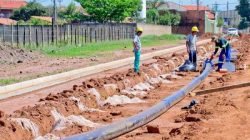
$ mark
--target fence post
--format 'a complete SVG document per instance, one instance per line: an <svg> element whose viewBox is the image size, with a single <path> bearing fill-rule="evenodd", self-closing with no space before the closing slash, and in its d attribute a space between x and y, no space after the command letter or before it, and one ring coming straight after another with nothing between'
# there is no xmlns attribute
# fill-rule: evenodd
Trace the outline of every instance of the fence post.
<svg viewBox="0 0 250 140"><path fill-rule="evenodd" d="M75 45L77 45L77 29L75 27Z"/></svg>
<svg viewBox="0 0 250 140"><path fill-rule="evenodd" d="M56 44L57 46L58 40L58 25L56 23L56 33L55 34Z"/></svg>
<svg viewBox="0 0 250 140"><path fill-rule="evenodd" d="M80 43L80 25L78 25L77 36L77 42L79 46Z"/></svg>
<svg viewBox="0 0 250 140"><path fill-rule="evenodd" d="M105 42L106 40L106 29L105 26L103 31L104 33L103 32L104 36L103 37L105 38L103 38Z"/></svg>
<svg viewBox="0 0 250 140"><path fill-rule="evenodd" d="M87 29L85 29L85 43L87 43Z"/></svg>
<svg viewBox="0 0 250 140"><path fill-rule="evenodd" d="M38 47L39 44L38 39L38 30L36 28L35 32L36 30L36 46Z"/></svg>
<svg viewBox="0 0 250 140"><path fill-rule="evenodd" d="M64 43L66 43L66 34L67 26L63 25L64 27Z"/></svg>
<svg viewBox="0 0 250 140"><path fill-rule="evenodd" d="M103 29L101 27L101 43L103 41L102 36L103 38Z"/></svg>
<svg viewBox="0 0 250 140"><path fill-rule="evenodd" d="M29 44L30 46L32 42L31 33L31 25L29 25Z"/></svg>
<svg viewBox="0 0 250 140"><path fill-rule="evenodd" d="M17 46L19 46L19 25L17 23Z"/></svg>
<svg viewBox="0 0 250 140"><path fill-rule="evenodd" d="M97 42L97 33L95 29L95 42Z"/></svg>
<svg viewBox="0 0 250 140"><path fill-rule="evenodd" d="M118 28L118 40L120 40L120 30Z"/></svg>
<svg viewBox="0 0 250 140"><path fill-rule="evenodd" d="M73 25L71 23L71 44L73 44Z"/></svg>
<svg viewBox="0 0 250 140"><path fill-rule="evenodd" d="M47 29L47 36L48 46L50 43L50 29L51 28Z"/></svg>
<svg viewBox="0 0 250 140"><path fill-rule="evenodd" d="M84 28L82 28L82 44L84 44Z"/></svg>
<svg viewBox="0 0 250 140"><path fill-rule="evenodd" d="M23 46L27 45L26 44L26 36L25 38L26 34L25 31L26 33L25 29L26 30L24 25L23 39Z"/></svg>
<svg viewBox="0 0 250 140"><path fill-rule="evenodd" d="M42 46L44 46L44 26L42 24L41 28L42 34Z"/></svg>
<svg viewBox="0 0 250 140"><path fill-rule="evenodd" d="M97 33L97 40L100 40L100 28L98 26Z"/></svg>
<svg viewBox="0 0 250 140"><path fill-rule="evenodd" d="M114 40L114 28L113 24L111 28L112 36L112 40Z"/></svg>
<svg viewBox="0 0 250 140"><path fill-rule="evenodd" d="M90 26L89 38L90 36L90 43L92 43L92 28Z"/></svg>
<svg viewBox="0 0 250 140"><path fill-rule="evenodd" d="M126 39L128 39L128 27L126 27Z"/></svg>
<svg viewBox="0 0 250 140"><path fill-rule="evenodd" d="M108 31L109 38L109 42L111 39L111 26L109 24L109 33Z"/></svg>
<svg viewBox="0 0 250 140"><path fill-rule="evenodd" d="M14 43L14 39L13 34L14 36L13 29L13 25L11 23L11 43L12 47Z"/></svg>
<svg viewBox="0 0 250 140"><path fill-rule="evenodd" d="M3 25L3 43L5 43L5 25Z"/></svg>
<svg viewBox="0 0 250 140"><path fill-rule="evenodd" d="M59 26L59 32L60 30L59 34L60 42L59 43L63 42L62 41L62 25Z"/></svg>
<svg viewBox="0 0 250 140"><path fill-rule="evenodd" d="M67 44L69 44L70 38L69 40L70 32L70 28L68 24L67 26Z"/></svg>

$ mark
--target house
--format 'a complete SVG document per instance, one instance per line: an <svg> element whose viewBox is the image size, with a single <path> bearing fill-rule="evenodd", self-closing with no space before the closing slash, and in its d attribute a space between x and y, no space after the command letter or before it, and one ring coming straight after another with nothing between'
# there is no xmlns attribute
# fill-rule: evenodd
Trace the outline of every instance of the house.
<svg viewBox="0 0 250 140"><path fill-rule="evenodd" d="M27 5L27 2L23 0L1 0L0 3L0 17L3 18L9 18L12 14L14 10L24 6Z"/></svg>
<svg viewBox="0 0 250 140"><path fill-rule="evenodd" d="M173 27L173 33L186 34L190 33L190 28L191 30L192 26L198 26L200 31L200 34L209 33L218 33L219 31L219 29L217 27L217 17L216 13L212 12L212 11L209 7L205 6L202 6L202 5L198 7L199 11L198 13L197 6L195 5L183 5L183 9L184 7L186 11L180 12L181 18L181 20L180 25Z"/></svg>
<svg viewBox="0 0 250 140"><path fill-rule="evenodd" d="M230 10L228 11L223 11L219 12L219 15L218 16L223 19L226 26L232 27L236 27L240 24L241 20L241 16L237 13L239 12L235 10Z"/></svg>
<svg viewBox="0 0 250 140"><path fill-rule="evenodd" d="M159 4L157 8L159 11L169 11L173 13L184 12L187 10L182 6L176 3L172 2L165 2L160 4Z"/></svg>
<svg viewBox="0 0 250 140"><path fill-rule="evenodd" d="M196 5L183 5L184 9L186 9L188 11L197 11L197 7L198 8ZM199 6L199 9L201 11L210 11L209 7L205 6L201 6L203 5Z"/></svg>
<svg viewBox="0 0 250 140"><path fill-rule="evenodd" d="M13 25L17 24L17 21L7 18L0 18L0 25Z"/></svg>

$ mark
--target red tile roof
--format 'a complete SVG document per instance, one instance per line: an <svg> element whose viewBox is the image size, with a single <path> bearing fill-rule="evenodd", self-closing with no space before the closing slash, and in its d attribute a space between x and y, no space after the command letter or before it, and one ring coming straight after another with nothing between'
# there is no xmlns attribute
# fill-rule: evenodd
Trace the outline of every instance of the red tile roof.
<svg viewBox="0 0 250 140"><path fill-rule="evenodd" d="M22 0L0 0L0 9L17 9L23 6L27 5L27 2Z"/></svg>
<svg viewBox="0 0 250 140"><path fill-rule="evenodd" d="M7 18L0 18L0 25L13 25L17 24L17 21Z"/></svg>
<svg viewBox="0 0 250 140"><path fill-rule="evenodd" d="M206 12L206 13L208 17L208 19L214 20L215 18L215 14L210 12Z"/></svg>
<svg viewBox="0 0 250 140"><path fill-rule="evenodd" d="M197 10L197 6L195 5L183 5L184 8L188 11L192 11ZM199 6L199 10L204 11L210 11L209 7L205 6Z"/></svg>

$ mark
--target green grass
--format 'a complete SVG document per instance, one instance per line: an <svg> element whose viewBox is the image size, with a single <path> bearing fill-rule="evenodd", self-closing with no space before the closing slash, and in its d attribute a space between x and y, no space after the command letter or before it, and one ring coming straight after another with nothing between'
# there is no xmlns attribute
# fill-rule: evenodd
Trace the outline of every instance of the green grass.
<svg viewBox="0 0 250 140"><path fill-rule="evenodd" d="M22 80L18 80L13 78L14 79L0 79L0 85L6 85L19 82Z"/></svg>
<svg viewBox="0 0 250 140"><path fill-rule="evenodd" d="M132 40L130 38L130 40L110 41L101 42L93 43L89 43L81 45L71 45L63 43L55 45L48 45L43 47L27 46L27 48L40 51L44 54L54 57L87 57L99 55L106 53L115 51L120 50L132 50L133 46L132 44ZM141 38L142 43L142 47L152 47L166 45L177 45L182 40L184 36L180 35L166 35L158 36L154 35L150 35Z"/></svg>

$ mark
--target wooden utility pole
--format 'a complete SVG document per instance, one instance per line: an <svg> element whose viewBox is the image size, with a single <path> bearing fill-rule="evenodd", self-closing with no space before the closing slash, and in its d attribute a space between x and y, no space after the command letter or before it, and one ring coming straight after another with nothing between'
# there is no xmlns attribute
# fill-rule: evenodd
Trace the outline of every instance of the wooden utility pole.
<svg viewBox="0 0 250 140"><path fill-rule="evenodd" d="M200 0L197 0L197 22L199 22L199 12L200 4Z"/></svg>
<svg viewBox="0 0 250 140"><path fill-rule="evenodd" d="M55 38L56 32L55 33L56 19L57 18L56 15L56 0L53 0L53 11L52 24L52 41L53 43Z"/></svg>
<svg viewBox="0 0 250 140"><path fill-rule="evenodd" d="M227 0L227 18L229 19L230 18L229 15L229 2Z"/></svg>

